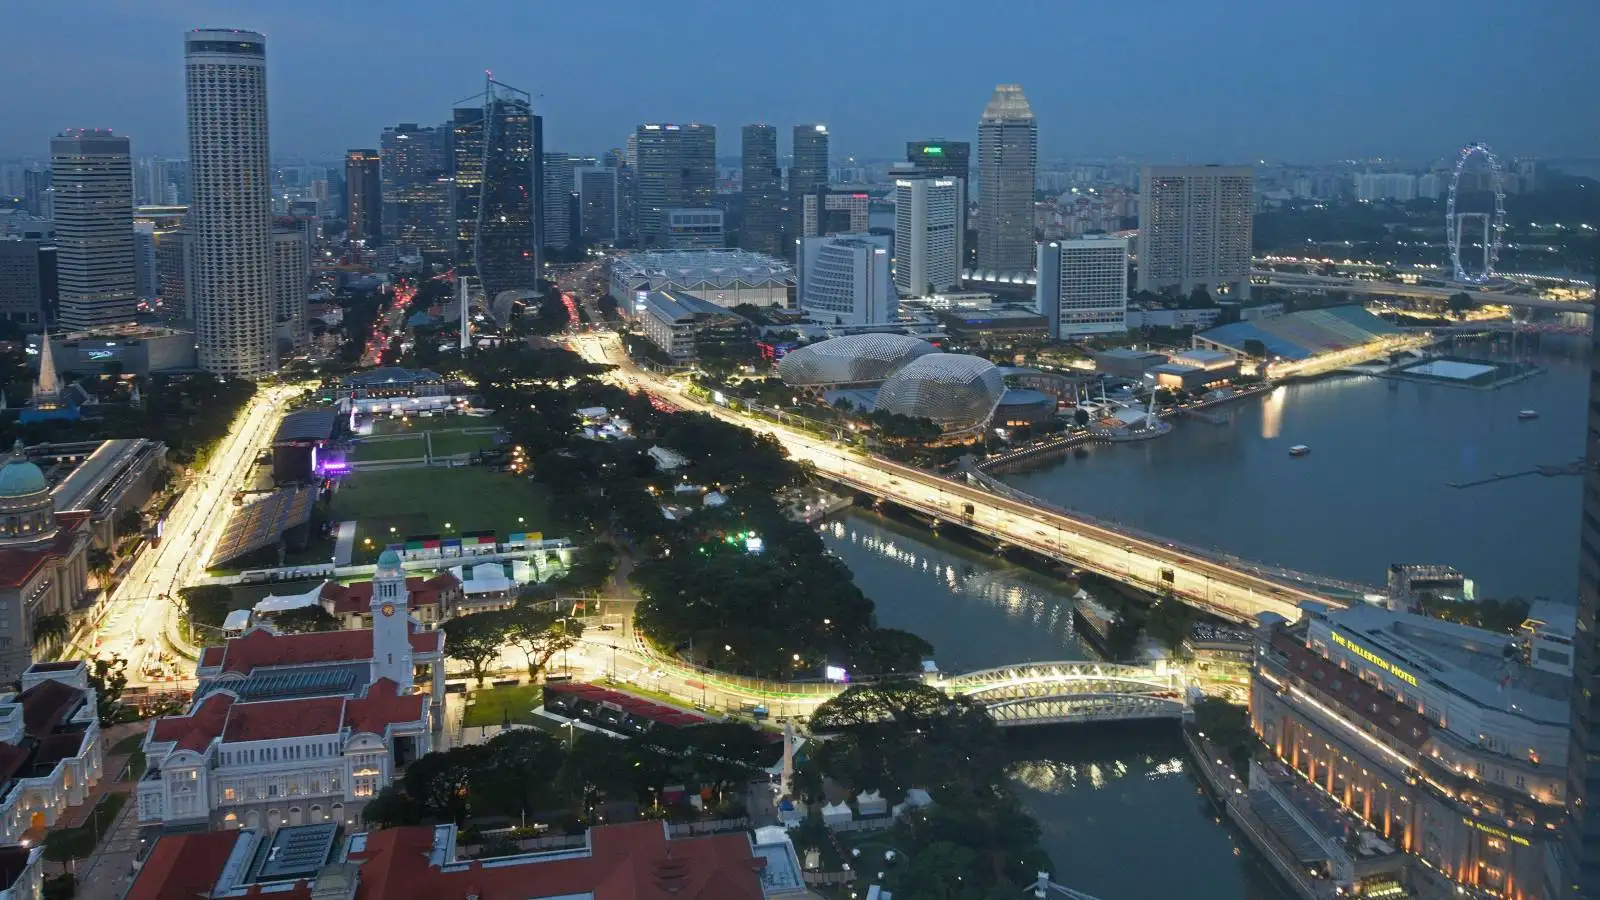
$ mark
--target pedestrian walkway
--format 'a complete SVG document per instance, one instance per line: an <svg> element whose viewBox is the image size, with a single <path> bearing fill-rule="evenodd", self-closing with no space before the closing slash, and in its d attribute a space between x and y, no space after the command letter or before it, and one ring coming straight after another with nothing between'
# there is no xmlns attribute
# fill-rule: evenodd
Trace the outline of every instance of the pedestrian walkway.
<svg viewBox="0 0 1600 900"><path fill-rule="evenodd" d="M347 566L351 564L356 538L356 521L352 520L339 522L336 531L335 558L335 566Z"/></svg>
<svg viewBox="0 0 1600 900"><path fill-rule="evenodd" d="M76 900L117 900L123 896L132 880L132 863L138 849L138 819L134 799L130 795L114 820L98 823L106 830L94 852L86 858L62 864L44 863L46 874L74 873L78 883ZM105 751L104 777L91 788L84 803L67 809L56 822L55 829L78 828L86 824L103 798L112 793L132 794L137 782L123 777L132 754L127 752L111 753L111 748L128 737L142 734L148 726L143 721L112 726L102 731L100 740ZM46 838L43 830L26 834L28 839L37 841Z"/></svg>

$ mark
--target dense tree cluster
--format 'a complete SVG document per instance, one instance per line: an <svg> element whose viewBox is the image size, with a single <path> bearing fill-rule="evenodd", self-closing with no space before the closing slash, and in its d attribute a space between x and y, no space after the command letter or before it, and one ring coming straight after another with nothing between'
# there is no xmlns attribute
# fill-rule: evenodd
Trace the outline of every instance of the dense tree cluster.
<svg viewBox="0 0 1600 900"><path fill-rule="evenodd" d="M382 827L430 822L466 823L470 818L503 817L550 824L592 823L602 805L620 803L663 816L690 816L694 809L665 807L666 789L681 787L687 793L709 792L713 808L722 802L728 792L762 776L762 771L776 762L782 747L757 730L738 723L710 723L686 728L660 728L638 738L620 739L579 731L570 747L542 729L517 729L503 732L485 744L463 746L422 756L408 767L402 780L379 794L363 811L367 824Z"/></svg>
<svg viewBox="0 0 1600 900"><path fill-rule="evenodd" d="M700 413L658 411L645 396L632 394L593 377L603 370L566 351L508 347L471 353L464 365L490 407L500 410L509 436L532 459L531 476L550 491L563 517L560 528L586 546L563 581L546 589L563 596L604 587L615 566L615 542L644 558L630 576L643 595L636 623L659 646L740 672L773 677L817 676L826 662L868 672L913 670L932 649L916 636L875 626L871 602L854 586L850 572L829 554L814 531L783 518L775 495L806 480L806 469L788 459L774 439ZM722 491L729 500L724 507L700 510L684 521L668 521L660 506L681 478ZM579 409L602 406L632 422L636 441L598 442L580 438ZM658 472L645 452L652 444L670 448L691 462L681 475ZM730 536L759 535L765 551L756 555Z"/></svg>
<svg viewBox="0 0 1600 900"><path fill-rule="evenodd" d="M888 868L884 887L898 895L976 900L1016 896L1049 862L1039 845L1040 831L1010 790L1007 781L1007 752L1002 738L986 711L969 699L951 696L915 680L895 680L856 686L820 707L811 720L812 729L828 736L815 744L796 774L796 789L809 803L823 800L826 782L850 791L877 790L893 803L910 788L927 789L935 804L905 816L890 833L901 860Z"/></svg>
<svg viewBox="0 0 1600 900"><path fill-rule="evenodd" d="M7 446L21 438L25 443L81 441L137 435L164 442L169 447L169 460L186 465L202 466L211 448L226 434L235 416L249 401L256 390L252 382L203 374L178 375L158 374L127 382L105 376L86 379L84 387L102 400L80 420L54 420L24 424L9 418L0 429L0 441ZM19 351L0 354L0 372L4 373L8 403L19 406L29 398L34 374ZM133 384L140 389L140 404L130 403Z"/></svg>
<svg viewBox="0 0 1600 900"><path fill-rule="evenodd" d="M488 667L507 645L524 654L529 680L537 680L557 653L575 646L584 631L582 623L570 618L564 613L522 604L506 609L481 612L447 619L441 627L445 634L445 651L450 657L467 663L480 684L488 673Z"/></svg>

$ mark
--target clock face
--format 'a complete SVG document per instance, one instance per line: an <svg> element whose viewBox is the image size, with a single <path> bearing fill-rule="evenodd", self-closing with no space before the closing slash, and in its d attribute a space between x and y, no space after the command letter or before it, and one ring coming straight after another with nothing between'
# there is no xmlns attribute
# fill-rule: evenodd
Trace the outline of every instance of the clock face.
<svg viewBox="0 0 1600 900"><path fill-rule="evenodd" d="M395 607L393 603L384 603L381 608L381 613L386 617L392 616L395 612Z"/></svg>

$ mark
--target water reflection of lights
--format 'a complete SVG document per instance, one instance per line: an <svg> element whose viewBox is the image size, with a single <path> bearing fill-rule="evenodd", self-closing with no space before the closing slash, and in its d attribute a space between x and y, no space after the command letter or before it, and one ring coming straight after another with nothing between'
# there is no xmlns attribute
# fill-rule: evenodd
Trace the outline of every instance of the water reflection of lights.
<svg viewBox="0 0 1600 900"><path fill-rule="evenodd" d="M1274 439L1278 437L1281 429L1281 417L1287 391L1286 387L1280 386L1268 393L1263 403L1262 428L1262 439Z"/></svg>
<svg viewBox="0 0 1600 900"><path fill-rule="evenodd" d="M893 537L847 527L843 521L836 520L822 525L819 530L823 536L853 545L881 558L930 575L953 594L981 600L1001 609L1010 617L1029 621L1051 632L1060 631L1068 635L1074 634L1070 603L1061 598L1050 597L1001 571L970 563L948 563L936 556L922 554L897 542Z"/></svg>
<svg viewBox="0 0 1600 900"><path fill-rule="evenodd" d="M1012 768L1011 777L1029 789L1048 794L1062 794L1078 790L1102 790L1114 781L1129 777L1142 777L1146 780L1157 781L1184 776L1186 765L1180 756L1157 762L1153 757L1144 757L1138 770L1132 769L1123 761L1095 762L1068 762L1053 760L1029 760L1016 763Z"/></svg>

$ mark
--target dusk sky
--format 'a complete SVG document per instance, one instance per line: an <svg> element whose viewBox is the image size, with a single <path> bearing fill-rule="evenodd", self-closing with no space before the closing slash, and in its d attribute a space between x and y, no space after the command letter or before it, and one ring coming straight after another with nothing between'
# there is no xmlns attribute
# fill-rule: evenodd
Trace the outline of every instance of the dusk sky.
<svg viewBox="0 0 1600 900"><path fill-rule="evenodd" d="M333 156L347 148L375 146L385 124L443 122L454 102L480 89L484 70L535 95L551 150L594 153L616 145L641 121L701 121L719 126L719 157L737 156L740 124L823 121L831 127L835 155L891 156L911 137L973 138L979 115L996 81L1022 83L1038 118L1044 158L1109 156L1215 162L1255 160L1315 161L1382 154L1427 159L1474 140L1488 141L1503 156L1599 156L1600 3L1593 0L1141 0L1119 3L1060 0L865 2L858 0L610 0L602 4L551 0L5 0L6 45L0 63L0 154L44 156L49 135L68 127L110 127L133 137L135 153L185 154L182 31L199 26L248 28L267 34L273 154Z"/></svg>

